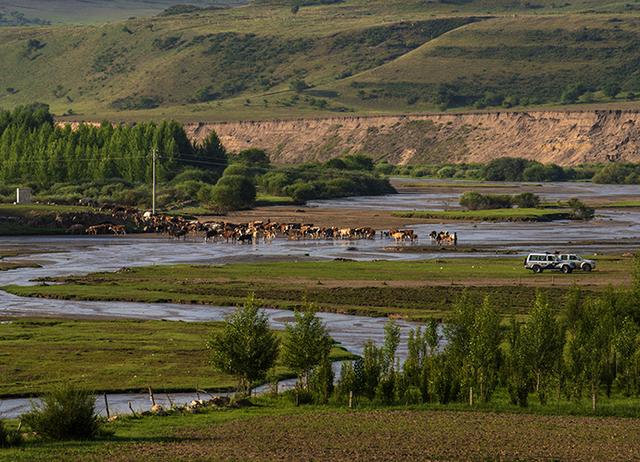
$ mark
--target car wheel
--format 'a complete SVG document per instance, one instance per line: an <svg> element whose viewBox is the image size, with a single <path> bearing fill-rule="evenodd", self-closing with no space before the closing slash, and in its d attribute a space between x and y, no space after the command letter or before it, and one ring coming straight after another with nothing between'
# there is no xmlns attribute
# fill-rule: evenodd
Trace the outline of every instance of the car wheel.
<svg viewBox="0 0 640 462"><path fill-rule="evenodd" d="M562 266L561 270L564 274L568 274L572 272L572 268L568 265L563 265L565 266Z"/></svg>
<svg viewBox="0 0 640 462"><path fill-rule="evenodd" d="M592 269L592 268L590 264L585 264L582 266L582 270L586 272L590 272Z"/></svg>
<svg viewBox="0 0 640 462"><path fill-rule="evenodd" d="M536 273L541 273L543 271L542 267L538 265L534 265L532 268L533 272Z"/></svg>

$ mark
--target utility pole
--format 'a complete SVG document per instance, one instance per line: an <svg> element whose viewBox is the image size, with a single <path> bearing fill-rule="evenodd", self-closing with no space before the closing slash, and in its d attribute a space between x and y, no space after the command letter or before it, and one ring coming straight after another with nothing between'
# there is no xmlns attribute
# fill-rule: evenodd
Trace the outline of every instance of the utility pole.
<svg viewBox="0 0 640 462"><path fill-rule="evenodd" d="M157 148L153 148L152 153L152 215L156 215L156 168L157 152Z"/></svg>

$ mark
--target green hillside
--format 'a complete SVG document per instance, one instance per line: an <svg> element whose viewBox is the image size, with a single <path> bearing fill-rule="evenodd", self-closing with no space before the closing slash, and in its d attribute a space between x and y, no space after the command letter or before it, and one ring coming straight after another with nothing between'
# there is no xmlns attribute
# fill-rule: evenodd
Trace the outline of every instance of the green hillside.
<svg viewBox="0 0 640 462"><path fill-rule="evenodd" d="M553 1L452 0L427 2L423 0L346 0L322 5L330 0L298 0L299 9L292 9L292 1L259 0L239 8L172 8L168 13L104 24L0 27L0 105L7 108L36 100L49 103L56 114L68 114L71 119L111 118L117 120L172 117L183 120L209 120L286 117L476 109L503 107L536 107L569 104L633 107L640 89L640 10L640 4L583 0L561 3ZM125 2L159 6L167 1Z"/></svg>

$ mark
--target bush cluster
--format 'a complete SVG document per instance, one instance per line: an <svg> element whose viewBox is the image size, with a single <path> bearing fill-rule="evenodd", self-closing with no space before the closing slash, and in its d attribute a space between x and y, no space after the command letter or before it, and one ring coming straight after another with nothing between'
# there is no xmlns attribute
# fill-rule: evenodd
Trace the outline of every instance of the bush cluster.
<svg viewBox="0 0 640 462"><path fill-rule="evenodd" d="M484 210L506 208L511 208L514 206L521 208L537 208L540 204L540 197L532 193L523 193L516 195L505 195L483 194L475 192L467 192L462 195L459 203L463 207L469 210Z"/></svg>
<svg viewBox="0 0 640 462"><path fill-rule="evenodd" d="M593 180L596 183L611 184L640 184L640 164L622 163L614 163L605 166L594 175Z"/></svg>
<svg viewBox="0 0 640 462"><path fill-rule="evenodd" d="M99 435L101 430L101 422L95 411L95 397L92 393L78 389L68 384L64 384L58 387L43 397L41 405L34 405L33 410L22 417L22 422L28 426L40 437L52 440L93 439Z"/></svg>
<svg viewBox="0 0 640 462"><path fill-rule="evenodd" d="M17 431L6 428L4 422L0 419L0 449L14 447L22 444L23 440L22 435Z"/></svg>
<svg viewBox="0 0 640 462"><path fill-rule="evenodd" d="M415 177L423 177L447 179L460 179L498 181L557 182L589 179L593 177L596 172L604 167L600 165L582 165L575 167L562 167L555 164L543 164L539 162L525 159L507 157L494 160L485 165L477 164L428 164L406 165L394 165L384 161L375 164L375 171L385 175L397 175Z"/></svg>

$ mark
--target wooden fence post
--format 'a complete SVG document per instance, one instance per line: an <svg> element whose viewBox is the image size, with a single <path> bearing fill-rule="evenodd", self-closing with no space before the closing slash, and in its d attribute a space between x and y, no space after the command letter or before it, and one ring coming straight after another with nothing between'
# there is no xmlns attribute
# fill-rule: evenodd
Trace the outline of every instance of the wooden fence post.
<svg viewBox="0 0 640 462"><path fill-rule="evenodd" d="M108 420L110 417L110 413L109 406L108 402L107 393L104 393L104 399L106 412L107 418Z"/></svg>

